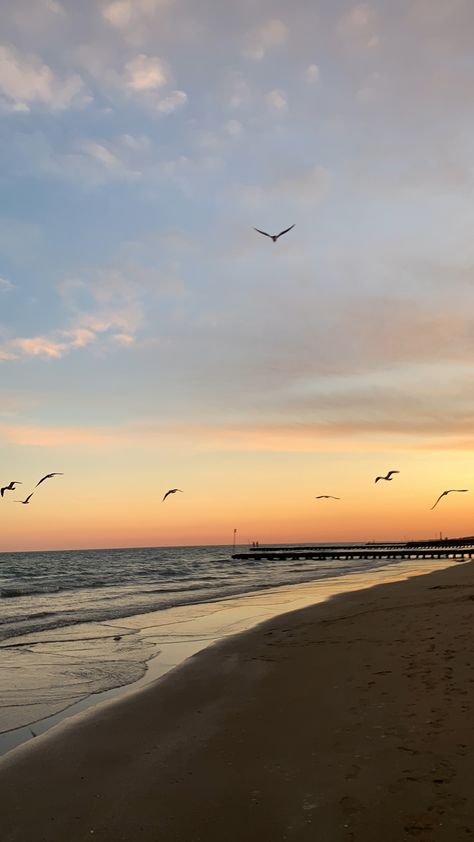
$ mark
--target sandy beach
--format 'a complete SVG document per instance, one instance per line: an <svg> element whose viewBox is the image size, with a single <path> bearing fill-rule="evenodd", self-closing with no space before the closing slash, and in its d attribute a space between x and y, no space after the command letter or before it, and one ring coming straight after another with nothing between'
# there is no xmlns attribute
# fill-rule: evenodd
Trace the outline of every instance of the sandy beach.
<svg viewBox="0 0 474 842"><path fill-rule="evenodd" d="M358 591L275 619L201 652L156 683L138 693L65 724L9 754L0 763L1 842L77 842L91 838L111 842L220 842L224 840L321 840L331 842L420 840L426 842L462 840L474 833L472 791L474 736L472 705L474 682L474 565L470 563L409 580Z"/></svg>

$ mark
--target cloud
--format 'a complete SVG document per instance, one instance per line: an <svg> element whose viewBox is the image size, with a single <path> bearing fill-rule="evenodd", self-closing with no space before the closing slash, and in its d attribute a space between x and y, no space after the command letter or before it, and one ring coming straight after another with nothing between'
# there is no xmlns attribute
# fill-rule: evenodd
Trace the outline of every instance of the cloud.
<svg viewBox="0 0 474 842"><path fill-rule="evenodd" d="M161 115L169 115L182 108L187 102L187 93L179 89L172 89L173 75L167 63L159 57L142 52L133 56L120 67L114 55L105 54L99 49L86 45L79 49L78 54L81 63L94 80L101 93L117 106L122 107L130 97L148 110Z"/></svg>
<svg viewBox="0 0 474 842"><path fill-rule="evenodd" d="M152 18L158 9L168 5L169 0L113 0L105 5L102 10L102 15L107 22L114 27L124 32L137 25L144 18Z"/></svg>
<svg viewBox="0 0 474 842"><path fill-rule="evenodd" d="M133 10L132 3L128 0L115 0L115 2L108 3L102 10L103 17L113 26L120 29L125 29L129 24L132 18Z"/></svg>
<svg viewBox="0 0 474 842"><path fill-rule="evenodd" d="M439 416L427 424L422 414L410 419L400 411L394 415L379 419L370 416L368 411L359 418L348 415L334 419L253 421L201 423L181 423L175 421L171 424L140 421L110 425L76 425L18 424L0 423L0 440L22 446L49 447L76 446L90 448L136 447L146 449L153 445L187 447L195 451L302 453L329 452L352 452L373 453L374 447L385 448L396 451L443 450L473 451L474 443L472 435L472 411L468 417L468 408L449 419ZM375 405L372 400L369 410Z"/></svg>
<svg viewBox="0 0 474 842"><path fill-rule="evenodd" d="M228 107L232 109L238 109L247 108L253 101L253 95L248 81L241 72L236 72L230 77L227 87L228 88L226 96Z"/></svg>
<svg viewBox="0 0 474 842"><path fill-rule="evenodd" d="M345 40L367 48L373 48L379 45L380 40L377 28L377 16L375 11L369 3L364 2L353 6L351 10L341 17L337 27L339 35Z"/></svg>
<svg viewBox="0 0 474 842"><path fill-rule="evenodd" d="M281 89L274 89L267 94L265 98L267 105L269 109L277 113L283 113L286 111L288 104L287 100L286 95Z"/></svg>
<svg viewBox="0 0 474 842"><path fill-rule="evenodd" d="M168 79L168 72L165 67L163 62L157 57L150 57L144 54L138 54L125 65L125 81L128 88L134 91L142 92L145 91L153 91L161 87L167 83Z"/></svg>
<svg viewBox="0 0 474 842"><path fill-rule="evenodd" d="M312 84L317 84L320 79L320 70L316 64L310 64L307 68L305 74L306 81Z"/></svg>
<svg viewBox="0 0 474 842"><path fill-rule="evenodd" d="M83 152L108 167L119 167L122 165L120 160L104 145L93 141L84 141L81 145Z"/></svg>
<svg viewBox="0 0 474 842"><path fill-rule="evenodd" d="M141 178L143 174L143 169L147 166L149 147L145 142L145 137L134 138L130 135L124 135L119 138L107 142L88 139L78 143L76 149L71 153L67 154L60 159L60 164L71 177L91 186L95 186L112 181L134 181Z"/></svg>
<svg viewBox="0 0 474 842"><path fill-rule="evenodd" d="M14 287L14 286L11 281L2 277L0 277L0 292L4 292L11 291Z"/></svg>
<svg viewBox="0 0 474 842"><path fill-rule="evenodd" d="M117 181L133 182L141 179L145 171L152 171L155 167L152 144L148 136L125 134L105 140L101 138L85 138L75 141L67 151L55 149L45 135L31 132L26 138L20 134L16 148L17 161L21 174L31 174L64 179L84 189L92 189ZM2 232L0 223L0 248L2 244Z"/></svg>
<svg viewBox="0 0 474 842"><path fill-rule="evenodd" d="M53 110L63 110L78 105L85 105L91 98L86 94L82 78L77 74L70 75L62 79L56 76L48 65L42 63L40 59L34 56L23 56L14 47L0 46L0 99L10 109L16 111L29 111L32 106L41 106Z"/></svg>
<svg viewBox="0 0 474 842"><path fill-rule="evenodd" d="M225 132L230 136L234 138L239 137L243 131L243 127L241 122L234 119L227 122L224 127Z"/></svg>
<svg viewBox="0 0 474 842"><path fill-rule="evenodd" d="M79 278L67 279L60 284L58 291L63 303L69 314L67 327L28 337L17 337L4 340L0 345L0 357L3 361L32 357L39 357L49 359L59 359L75 350L84 348L101 340L103 344L111 343L111 347L128 347L134 343L134 338L143 321L143 308L141 300L144 287L138 272L105 269L95 271L87 282Z"/></svg>
<svg viewBox="0 0 474 842"><path fill-rule="evenodd" d="M187 94L183 91L179 90L175 90L161 100L158 101L156 105L156 109L160 114L169 115L182 108L187 103Z"/></svg>
<svg viewBox="0 0 474 842"><path fill-rule="evenodd" d="M18 338L11 340L0 350L0 354L5 354L4 359L17 359L21 357L42 357L54 359L60 358L74 348L81 348L95 340L94 332L84 329L76 329L56 331L48 336L36 336L25 338Z"/></svg>
<svg viewBox="0 0 474 842"><path fill-rule="evenodd" d="M246 39L245 55L254 60L260 61L265 57L266 53L285 44L288 38L288 30L285 24L279 19L270 19L260 26L247 34Z"/></svg>
<svg viewBox="0 0 474 842"><path fill-rule="evenodd" d="M110 338L122 345L131 345L134 340L132 334L114 333L117 329L121 331L135 321L125 307L118 311L100 315L86 314L77 320L77 326L62 330L53 331L49 334L30 337L21 337L9 340L0 347L0 360L4 361L30 357L39 357L49 359L59 359L76 349L81 349L97 341L100 335L110 333Z"/></svg>

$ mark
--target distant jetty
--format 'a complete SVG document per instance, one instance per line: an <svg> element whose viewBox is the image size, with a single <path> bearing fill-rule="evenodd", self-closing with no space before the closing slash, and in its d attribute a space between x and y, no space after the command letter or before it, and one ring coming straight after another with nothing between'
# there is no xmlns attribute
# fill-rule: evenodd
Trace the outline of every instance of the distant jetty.
<svg viewBox="0 0 474 842"><path fill-rule="evenodd" d="M231 558L238 560L253 559L279 560L283 559L294 560L354 560L359 559L384 560L412 560L421 559L466 561L474 558L474 536L467 537L416 542L335 544L331 545L254 547L250 548L248 552L234 553Z"/></svg>

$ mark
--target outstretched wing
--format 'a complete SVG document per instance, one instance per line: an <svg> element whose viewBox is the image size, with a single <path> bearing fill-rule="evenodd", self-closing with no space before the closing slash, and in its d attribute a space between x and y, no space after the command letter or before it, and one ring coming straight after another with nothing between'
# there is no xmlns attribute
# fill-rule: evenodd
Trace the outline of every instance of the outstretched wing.
<svg viewBox="0 0 474 842"><path fill-rule="evenodd" d="M54 472L56 473L51 473L42 477L38 483L36 484L35 488L37 487L43 482L48 479L58 475L63 475L63 473L59 472Z"/></svg>
<svg viewBox="0 0 474 842"><path fill-rule="evenodd" d="M280 237L287 233L295 227L295 224L294 224L289 227L290 228L285 229L275 236Z"/></svg>
<svg viewBox="0 0 474 842"><path fill-rule="evenodd" d="M268 233L256 228L254 228L254 230L261 234L270 238L273 236L269 234Z"/></svg>
<svg viewBox="0 0 474 842"><path fill-rule="evenodd" d="M167 497L169 495L172 493L174 493L170 490L166 492L162 500L163 503L164 501Z"/></svg>
<svg viewBox="0 0 474 842"><path fill-rule="evenodd" d="M375 485L378 481L385 478L381 476L377 476L379 477L376 477L375 481Z"/></svg>
<svg viewBox="0 0 474 842"><path fill-rule="evenodd" d="M435 503L431 508L430 510L433 510L439 502L443 496L444 496L449 493L448 491L444 491L438 498Z"/></svg>
<svg viewBox="0 0 474 842"><path fill-rule="evenodd" d="M397 474L401 472L398 470L390 470L387 475L387 479L389 479L393 474Z"/></svg>

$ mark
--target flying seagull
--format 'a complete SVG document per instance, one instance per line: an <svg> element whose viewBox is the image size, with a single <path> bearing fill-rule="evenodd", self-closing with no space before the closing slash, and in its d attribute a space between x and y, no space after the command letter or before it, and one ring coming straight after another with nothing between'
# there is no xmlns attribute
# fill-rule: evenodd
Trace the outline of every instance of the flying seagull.
<svg viewBox="0 0 474 842"><path fill-rule="evenodd" d="M41 483L50 478L52 478L58 475L63 475L63 473L59 472L55 473L51 473L44 476L39 480L35 487L35 488L39 486Z"/></svg>
<svg viewBox="0 0 474 842"><path fill-rule="evenodd" d="M32 492L25 500L21 501L13 501L15 502L23 504L29 504L29 502L34 492Z"/></svg>
<svg viewBox="0 0 474 842"><path fill-rule="evenodd" d="M280 237L285 234L291 230L295 227L295 223L288 228L275 235L268 234L268 233L259 229L255 228L253 229L259 233L272 239L274 243L276 243L279 237Z"/></svg>
<svg viewBox="0 0 474 842"><path fill-rule="evenodd" d="M441 498L450 493L455 492L465 492L470 491L467 489L452 489L448 490L445 490L438 498L435 503L431 508L430 510L434 509L441 499Z"/></svg>
<svg viewBox="0 0 474 842"><path fill-rule="evenodd" d="M329 499L340 500L341 498L330 495L318 495L320 496L316 496L315 499Z"/></svg>
<svg viewBox="0 0 474 842"><path fill-rule="evenodd" d="M168 495L173 494L177 492L179 492L183 493L181 489L175 488L167 491L164 496L162 502L166 499Z"/></svg>
<svg viewBox="0 0 474 842"><path fill-rule="evenodd" d="M394 476L391 475L396 474L401 472L397 470L389 470L386 476L379 476L374 480L376 484L379 480L392 481L393 477Z"/></svg>
<svg viewBox="0 0 474 842"><path fill-rule="evenodd" d="M1 488L0 491L1 497L3 497L5 491L10 491L15 490L15 485L18 484L23 484L19 481L11 481L8 485Z"/></svg>

